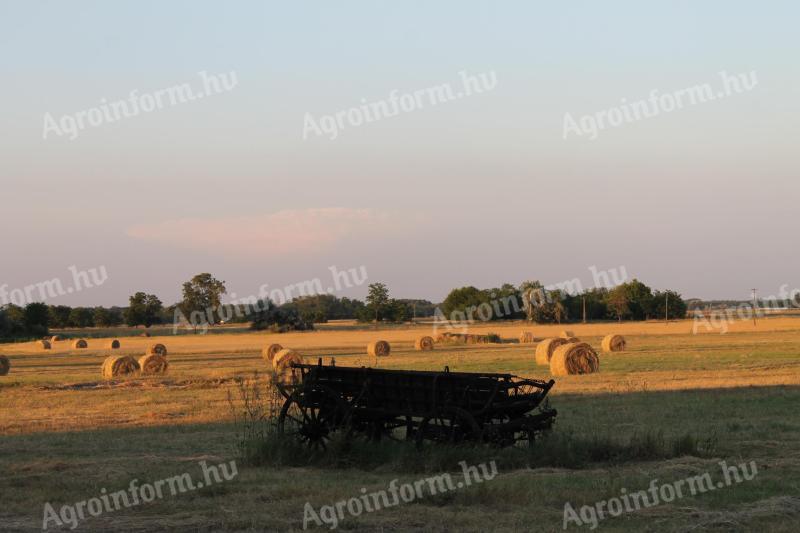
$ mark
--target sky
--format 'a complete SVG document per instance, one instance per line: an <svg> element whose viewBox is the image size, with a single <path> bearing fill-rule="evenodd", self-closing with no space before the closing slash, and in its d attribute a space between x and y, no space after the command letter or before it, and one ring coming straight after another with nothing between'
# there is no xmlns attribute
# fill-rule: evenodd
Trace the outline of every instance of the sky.
<svg viewBox="0 0 800 533"><path fill-rule="evenodd" d="M621 269L655 288L677 290L686 297L747 299L754 287L764 296L799 287L797 235L800 38L796 28L800 7L796 2L680 1L658 4L629 1L552 3L526 1L348 2L58 2L1 0L0 5L0 295L56 278L75 290L47 298L47 303L71 305L125 305L133 291L156 293L166 304L179 300L181 284L199 272L211 272L240 298L318 278L327 289L332 271L364 268L366 281L336 291L339 296L364 297L368 283L386 282L393 297L442 300L452 288L469 285L485 288L532 279L552 284L576 278L591 287L593 270ZM155 92L187 84L196 92L204 91L203 75L230 82L214 94L120 117L99 117L100 106L119 101L153 102ZM707 83L718 94L725 88L720 71L752 82L721 97L668 109L680 91ZM625 104L652 97L659 113L610 125ZM392 97L410 105L367 122L362 106L379 101L388 106ZM72 267L78 271L103 268L108 278L92 287L73 287ZM425 90L444 84L462 97L429 103ZM487 82L467 92L460 73ZM603 111L606 128L590 133ZM72 128L82 112L83 129Z"/></svg>

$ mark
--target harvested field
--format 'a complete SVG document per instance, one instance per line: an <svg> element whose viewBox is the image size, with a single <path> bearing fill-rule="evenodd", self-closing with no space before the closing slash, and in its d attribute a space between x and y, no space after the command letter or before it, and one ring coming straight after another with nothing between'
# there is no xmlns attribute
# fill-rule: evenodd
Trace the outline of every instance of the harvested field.
<svg viewBox="0 0 800 533"><path fill-rule="evenodd" d="M517 529L519 524L540 520L545 530L561 530L565 502L591 502L613 496L620 486L646 489L652 478L669 481L708 471L717 479L720 459L732 464L754 459L760 467L755 480L707 495L699 494L680 501L711 522L733 515L743 529L790 530L785 519L793 504L785 499L800 471L800 421L787 413L800 399L800 319L769 319L757 325L736 323L729 334L691 334L691 322L575 325L575 333L598 351L604 336L613 331L630 340L624 357L605 358L598 373L557 378L549 400L559 411L555 434L576 438L625 440L646 433L673 440L688 432L701 441L715 442L714 453L606 463L526 469L500 465L498 476L477 493L470 489L453 493L448 512L462 530ZM213 464L234 459L231 446L235 434L227 397L241 379L258 373L265 387L268 379L261 355L264 333L152 338L128 337L115 355L141 356L153 342L170 345L170 376L134 376L98 381L99 356L107 354L104 342L74 353L66 342L44 353L35 342L0 346L0 353L14 354L14 370L0 382L0 466L7 475L0 478L0 490L7 498L2 514L6 529L41 530L42 501L65 503L94 496L98 481L110 490L124 487L143 475L137 464L148 463L147 479L160 479L195 470L202 458ZM220 515L194 498L169 498L159 502L156 513L134 508L88 520L82 527L93 531L125 524L125 529L158 530L170 522L178 530L214 523L217 530L265 529L270 530L302 529L302 509L309 498L318 506L357 494L362 486L376 491L394 479L412 480L440 473L434 466L418 474L390 462L378 469L320 466L239 467L239 478L220 486L214 501L236 515ZM433 370L449 366L452 371L506 372L547 380L551 372L533 361L532 346L516 343L439 346L432 352L415 350L415 340L431 331L421 328L380 330L381 338L392 344L391 354L381 358L381 367ZM369 365L363 347L375 337L375 330L319 331L267 336L296 348L309 360L336 358L336 365ZM662 529L681 530L696 526L696 519L670 506L603 521L609 529L646 529L656 513ZM408 508L399 507L346 520L340 527L360 530L409 528ZM420 526L441 516L442 508L424 500L413 506ZM476 335L494 331L507 340L519 337L520 324L473 328ZM541 325L541 335L558 336L559 328ZM597 489L612 474L619 485ZM54 479L68 480L55 488Z"/></svg>

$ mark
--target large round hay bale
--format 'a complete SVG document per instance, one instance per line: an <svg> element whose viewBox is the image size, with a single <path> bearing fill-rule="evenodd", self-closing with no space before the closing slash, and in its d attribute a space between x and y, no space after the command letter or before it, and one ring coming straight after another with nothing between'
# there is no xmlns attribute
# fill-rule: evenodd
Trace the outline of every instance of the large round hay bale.
<svg viewBox="0 0 800 533"><path fill-rule="evenodd" d="M63 340L63 339L61 336L57 335L53 335L50 339L51 342L57 342Z"/></svg>
<svg viewBox="0 0 800 533"><path fill-rule="evenodd" d="M262 351L262 355L263 359L269 363L272 363L273 359L274 359L275 355L283 349L282 345L277 343L273 343L265 347Z"/></svg>
<svg viewBox="0 0 800 533"><path fill-rule="evenodd" d="M119 340L115 339L113 339L109 344L109 349L119 349L121 345Z"/></svg>
<svg viewBox="0 0 800 533"><path fill-rule="evenodd" d="M46 350L51 349L51 342L47 340L43 340L39 341L39 343L42 348Z"/></svg>
<svg viewBox="0 0 800 533"><path fill-rule="evenodd" d="M73 345L72 345L74 349L83 349L88 347L88 344L86 340L82 339L76 339L73 343Z"/></svg>
<svg viewBox="0 0 800 533"><path fill-rule="evenodd" d="M8 374L10 370L10 360L5 356L0 355L0 376L4 376Z"/></svg>
<svg viewBox="0 0 800 533"><path fill-rule="evenodd" d="M118 377L124 375L134 374L140 370L140 366L136 359L131 356L121 356L110 356L105 359L102 366L102 373L103 377L108 378Z"/></svg>
<svg viewBox="0 0 800 533"><path fill-rule="evenodd" d="M291 366L292 363L303 364L303 357L296 351L289 349L283 349L276 353L272 361L274 375L273 379L283 383L297 383L299 380L300 371Z"/></svg>
<svg viewBox="0 0 800 533"><path fill-rule="evenodd" d="M535 338L533 333L529 331L524 331L520 333L519 342L522 343L533 343Z"/></svg>
<svg viewBox="0 0 800 533"><path fill-rule="evenodd" d="M389 343L385 341L381 340L367 344L367 351L368 355L375 357L384 356L389 356L391 348Z"/></svg>
<svg viewBox="0 0 800 533"><path fill-rule="evenodd" d="M577 342L579 343L567 343L556 348L550 361L550 370L552 375L556 376L560 376L595 373L599 370L600 362L597 354L588 343Z"/></svg>
<svg viewBox="0 0 800 533"><path fill-rule="evenodd" d="M575 335L573 331L569 330L562 330L559 335L559 337L566 339L576 338L575 337Z"/></svg>
<svg viewBox="0 0 800 533"><path fill-rule="evenodd" d="M162 374L166 372L168 368L168 363L166 357L158 354L148 354L139 358L138 365L140 368L143 375L149 375Z"/></svg>
<svg viewBox="0 0 800 533"><path fill-rule="evenodd" d="M607 352L624 351L626 347L626 341L622 335L611 334L604 337L601 343L602 351Z"/></svg>
<svg viewBox="0 0 800 533"><path fill-rule="evenodd" d="M423 336L416 339L415 344L415 349L419 351L428 351L434 349L434 339L430 336Z"/></svg>
<svg viewBox="0 0 800 533"><path fill-rule="evenodd" d="M272 361L273 368L276 372L280 373L289 368L290 363L296 363L301 364L303 361L302 356L296 351L289 349L283 349L276 353Z"/></svg>
<svg viewBox="0 0 800 533"><path fill-rule="evenodd" d="M143 337L150 337L150 336L149 332L143 332L138 336Z"/></svg>
<svg viewBox="0 0 800 533"><path fill-rule="evenodd" d="M165 345L157 343L150 346L147 351L146 355L159 355L163 357L167 357L167 349Z"/></svg>
<svg viewBox="0 0 800 533"><path fill-rule="evenodd" d="M541 341L537 346L535 352L535 362L540 365L549 365L554 351L558 347L568 342L567 340L559 337L554 338L547 338Z"/></svg>

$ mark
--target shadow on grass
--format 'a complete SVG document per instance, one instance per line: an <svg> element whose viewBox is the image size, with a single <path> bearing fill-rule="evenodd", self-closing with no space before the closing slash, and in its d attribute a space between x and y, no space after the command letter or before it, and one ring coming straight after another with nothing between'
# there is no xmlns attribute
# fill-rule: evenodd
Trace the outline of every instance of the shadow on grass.
<svg viewBox="0 0 800 533"><path fill-rule="evenodd" d="M667 440L661 432L636 434L626 440L617 440L608 436L579 437L571 433L552 432L538 438L532 446L499 448L482 445L441 445L419 448L412 442L385 441L374 443L348 438L344 431L336 432L326 450L313 451L297 442L286 438L274 431L267 431L260 438L238 445L242 463L257 466L311 466L329 468L415 472L435 472L459 468L459 462L466 461L471 465L493 459L502 470L551 467L578 469L604 464L614 464L688 456L706 457L713 455L715 443L713 438L701 439L689 434Z"/></svg>

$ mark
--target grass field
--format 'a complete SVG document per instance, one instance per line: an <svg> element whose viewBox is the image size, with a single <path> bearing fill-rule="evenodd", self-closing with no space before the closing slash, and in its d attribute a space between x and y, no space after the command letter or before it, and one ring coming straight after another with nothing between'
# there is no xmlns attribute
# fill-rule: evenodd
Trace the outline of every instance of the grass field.
<svg viewBox="0 0 800 533"><path fill-rule="evenodd" d="M402 531L562 530L566 502L577 508L619 495L622 488L634 491L708 472L719 480L721 460L734 464L756 462L757 474L752 480L599 521L599 528L611 531L757 530L796 531L800 513L800 321L796 317L771 317L758 323L736 322L725 336L715 332L692 333L692 322L569 325L576 335L599 350L602 335L619 332L628 338L628 352L602 356L599 374L557 378L550 402L559 412L557 424L539 455L523 455L517 450L451 449L427 455L398 446L357 448L342 454L348 460L267 461L260 467L237 462L238 475L232 480L80 521L82 530L302 530L306 501L316 508L390 486L391 480L411 481L448 471L456 476L460 459L472 464L497 460L499 474L490 481L340 521L338 529ZM199 460L214 464L236 460L237 427L233 423L228 391L236 392L236 379L267 371L259 350L273 341L299 351L310 360L336 358L337 365L371 365L364 346L379 337L392 343L392 354L378 362L383 368L504 372L549 379L548 369L533 364L534 344L439 346L432 352L414 352L413 339L431 330L420 325L377 330L337 324L306 333L268 334L231 330L219 335L130 337L119 332L123 353L140 356L148 345L158 341L168 346L170 367L167 376L104 381L100 377L105 341L90 338L88 350L72 350L69 342L58 342L48 351L31 343L0 345L0 353L11 358L11 374L0 379L0 531L41 530L45 501L57 508L128 487L132 479L147 483L186 473L201 479ZM528 329L538 337L554 336L561 327L515 324L472 327L471 332L496 333L509 341Z"/></svg>

